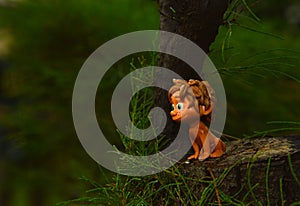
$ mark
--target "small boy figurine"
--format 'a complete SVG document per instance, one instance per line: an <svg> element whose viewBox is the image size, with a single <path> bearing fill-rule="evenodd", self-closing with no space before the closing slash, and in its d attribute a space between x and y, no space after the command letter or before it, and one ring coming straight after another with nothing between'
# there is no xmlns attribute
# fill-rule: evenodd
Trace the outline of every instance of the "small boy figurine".
<svg viewBox="0 0 300 206"><path fill-rule="evenodd" d="M188 160L193 159L198 159L202 161L208 158L208 157L215 158L222 156L226 149L224 142L218 138L211 132L203 121L210 123L212 109L214 105L215 99L214 95L214 91L206 81L192 80L194 79L189 80L188 82L184 80L173 79L174 85L170 89L168 95L169 100L172 105L172 110L170 113L173 121L177 122L181 122L189 125L189 134L191 141L194 139L192 143L193 148L195 153L187 158Z"/></svg>

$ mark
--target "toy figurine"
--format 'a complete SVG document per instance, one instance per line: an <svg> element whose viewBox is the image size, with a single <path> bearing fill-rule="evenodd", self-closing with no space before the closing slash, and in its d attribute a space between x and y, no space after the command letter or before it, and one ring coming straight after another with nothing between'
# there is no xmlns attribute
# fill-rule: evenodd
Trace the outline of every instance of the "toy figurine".
<svg viewBox="0 0 300 206"><path fill-rule="evenodd" d="M172 105L172 110L170 113L173 121L180 122L188 124L189 128L189 135L191 140L195 140L191 143L194 150L194 154L188 157L188 160L194 159L198 159L202 161L208 158L208 157L215 158L222 156L226 149L226 147L223 141L215 136L208 128L204 122L209 124L211 119L211 114L214 104L216 100L214 95L214 91L208 83L207 81L201 81L192 79L188 81L176 79L173 79L174 85L170 89L168 95L169 100Z"/></svg>

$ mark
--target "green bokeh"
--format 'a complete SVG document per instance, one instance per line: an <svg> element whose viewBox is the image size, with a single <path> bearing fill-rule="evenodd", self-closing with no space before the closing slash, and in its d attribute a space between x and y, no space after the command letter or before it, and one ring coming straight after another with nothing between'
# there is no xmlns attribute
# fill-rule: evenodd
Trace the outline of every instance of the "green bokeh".
<svg viewBox="0 0 300 206"><path fill-rule="evenodd" d="M0 53L0 58L6 62L7 66L3 72L1 80L0 125L0 143L1 147L0 166L0 205L16 206L21 205L52 205L63 200L76 198L86 189L85 185L77 179L84 175L101 182L98 167L83 150L76 136L72 121L71 106L72 89L78 72L87 57L103 43L116 36L132 31L159 28L159 14L156 1L120 0L103 1L81 0L67 0L63 1L53 0L26 0L19 3L0 7L0 42L8 42L7 52ZM246 70L231 71L222 73L228 100L228 115L225 133L239 137L257 130L269 129L268 121L280 120L300 122L300 112L298 105L300 100L299 83L285 76L253 68L250 72ZM262 23L255 23L247 17L241 18L240 22L255 29L284 37L280 38L251 31L234 25L229 46L225 51L223 62L221 48L228 29L222 25L216 41L212 46L211 58L219 69L252 64L274 57L280 57L275 62L289 63L294 66L272 65L274 70L282 71L300 79L299 68L300 47L299 26L288 24L284 17L284 7L279 7L269 0L254 8L263 19ZM131 57L116 64L103 83L101 93L102 102L98 100L100 113L105 108L110 107L109 98L112 90L122 76L130 70ZM101 120L111 141L117 143L115 129L108 117ZM259 55L247 61L248 57L265 50L275 50L268 53ZM280 11L277 16L272 10Z"/></svg>

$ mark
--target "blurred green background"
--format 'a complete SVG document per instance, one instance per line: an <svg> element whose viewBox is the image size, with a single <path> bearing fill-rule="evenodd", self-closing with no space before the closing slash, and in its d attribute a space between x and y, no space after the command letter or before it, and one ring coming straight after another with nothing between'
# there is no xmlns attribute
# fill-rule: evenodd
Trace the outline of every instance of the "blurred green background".
<svg viewBox="0 0 300 206"><path fill-rule="evenodd" d="M76 136L72 121L71 104L72 90L77 74L87 57L103 43L119 35L132 31L159 28L159 14L156 1L120 0L103 1L81 0L25 0L16 2L6 3L0 0L0 204L5 206L54 205L58 202L78 197L87 189L84 183L80 181L80 177L87 176L101 183L98 165L87 155ZM222 74L228 100L228 115L225 130L226 134L238 137L258 131L279 127L279 125L266 124L270 121L285 121L300 122L300 83L296 81L300 78L300 7L297 0L275 2L270 0L250 2L251 7L262 21L257 23L246 15L239 20L240 26L232 25L232 33L222 56L222 47L228 33L228 26L222 26L216 41L212 46L211 58ZM101 103L100 107L105 108L110 107L109 97L118 81L130 68L129 59L115 65L102 84ZM112 142L118 142L116 133L108 114L104 114L99 121ZM261 67L261 63L267 63L267 67ZM249 65L252 69L243 69ZM241 69L235 69L240 65Z"/></svg>

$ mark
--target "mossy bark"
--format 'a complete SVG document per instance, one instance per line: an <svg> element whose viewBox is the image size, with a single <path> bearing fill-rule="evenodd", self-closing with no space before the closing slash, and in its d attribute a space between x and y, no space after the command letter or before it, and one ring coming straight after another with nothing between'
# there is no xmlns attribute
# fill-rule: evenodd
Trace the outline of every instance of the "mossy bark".
<svg viewBox="0 0 300 206"><path fill-rule="evenodd" d="M181 164L179 167L181 172L186 178L199 179L208 179L212 180L213 175L217 186L213 186L213 190L231 197L233 201L238 201L250 203L254 205L282 205L283 201L287 205L300 201L300 136L293 136L289 137L267 138L259 138L255 139L234 141L227 144L227 151L221 158L215 159L209 159L203 162L195 161L189 164ZM195 181L189 181L188 184L196 197L200 199L203 194L204 190L209 185ZM216 200L217 196L215 191L211 198Z"/></svg>

